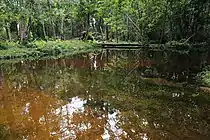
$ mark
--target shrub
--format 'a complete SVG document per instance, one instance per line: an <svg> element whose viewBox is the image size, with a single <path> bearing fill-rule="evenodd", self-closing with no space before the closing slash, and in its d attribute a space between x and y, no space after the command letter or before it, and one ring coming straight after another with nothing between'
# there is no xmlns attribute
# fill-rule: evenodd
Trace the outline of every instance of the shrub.
<svg viewBox="0 0 210 140"><path fill-rule="evenodd" d="M203 85L206 86L210 87L210 66L206 66L202 72L198 73L197 78L198 82Z"/></svg>

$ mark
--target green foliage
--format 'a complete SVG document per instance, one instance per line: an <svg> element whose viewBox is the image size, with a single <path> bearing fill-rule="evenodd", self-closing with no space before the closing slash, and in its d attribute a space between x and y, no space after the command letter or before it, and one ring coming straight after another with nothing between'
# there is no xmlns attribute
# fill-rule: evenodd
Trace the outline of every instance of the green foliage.
<svg viewBox="0 0 210 140"><path fill-rule="evenodd" d="M3 59L9 59L20 58L27 59L31 58L36 59L46 57L62 57L74 54L76 53L85 52L91 51L97 49L97 47L95 43L93 42L85 42L76 40L66 41L57 40L55 41L44 41L40 40L42 41L36 41L29 43L25 45L21 45L17 43L13 42L1 42L0 45L2 49L0 51L0 58Z"/></svg>
<svg viewBox="0 0 210 140"><path fill-rule="evenodd" d="M21 136L15 132L11 132L8 127L9 126L1 125L0 126L0 140L5 140L12 139L21 140Z"/></svg>
<svg viewBox="0 0 210 140"><path fill-rule="evenodd" d="M205 86L206 86L210 87L210 66L206 66L203 71L198 74L197 73L197 78L198 82Z"/></svg>
<svg viewBox="0 0 210 140"><path fill-rule="evenodd" d="M0 140L4 140L8 138L9 133L5 126L0 125Z"/></svg>
<svg viewBox="0 0 210 140"><path fill-rule="evenodd" d="M95 32L112 39L118 39L126 41L130 40L135 41L144 41L153 40L159 43L162 42L164 43L173 40L178 41L184 39L190 42L202 42L207 40L210 35L210 21L209 23L210 15L210 1L193 0L148 0L92 0L48 0L15 0L13 1L1 1L0 5L0 29L1 39L17 39L17 37L13 37L18 34L20 40L24 38L20 36L21 32L26 34L26 39L29 40L54 38L71 39L80 35L81 31L88 30ZM18 25L22 28L17 29L13 28ZM11 27L18 31L11 30L10 32Z"/></svg>

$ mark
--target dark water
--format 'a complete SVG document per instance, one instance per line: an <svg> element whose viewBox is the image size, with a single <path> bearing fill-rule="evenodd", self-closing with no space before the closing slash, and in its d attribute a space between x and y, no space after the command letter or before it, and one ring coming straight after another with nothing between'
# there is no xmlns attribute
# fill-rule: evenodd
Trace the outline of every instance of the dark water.
<svg viewBox="0 0 210 140"><path fill-rule="evenodd" d="M169 76L168 71L161 73L154 70L153 65L160 66L155 68L159 72L162 65L169 64L167 60L161 59L150 59L134 51L112 51L107 54L103 53L98 55L94 54L85 54L66 59L31 61L26 61L19 63L9 63L1 65L0 74L0 139L5 140L21 139L32 140L40 140L57 139L64 140L68 139L87 140L172 140L210 140L210 95L200 93L182 88L175 88L148 84L139 77L153 74L154 77ZM172 71L172 77L174 72L176 78L176 72Z"/></svg>

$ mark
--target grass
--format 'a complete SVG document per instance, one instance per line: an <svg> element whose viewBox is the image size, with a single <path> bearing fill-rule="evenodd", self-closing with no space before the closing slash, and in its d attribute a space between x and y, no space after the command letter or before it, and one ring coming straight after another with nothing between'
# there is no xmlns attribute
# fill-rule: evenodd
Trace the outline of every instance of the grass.
<svg viewBox="0 0 210 140"><path fill-rule="evenodd" d="M54 57L58 58L75 54L85 52L93 51L98 49L96 43L92 42L87 42L76 40L69 40L65 41L58 40L54 41L37 41L31 42L25 45L21 45L16 42L0 42L0 60L22 59L31 59L50 58L54 58Z"/></svg>

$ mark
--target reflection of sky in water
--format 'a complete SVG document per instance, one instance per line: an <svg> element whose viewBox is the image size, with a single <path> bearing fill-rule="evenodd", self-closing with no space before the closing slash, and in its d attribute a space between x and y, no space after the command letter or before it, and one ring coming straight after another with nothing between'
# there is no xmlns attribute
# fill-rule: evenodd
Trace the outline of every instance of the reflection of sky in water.
<svg viewBox="0 0 210 140"><path fill-rule="evenodd" d="M59 120L59 132L55 132L50 132L51 135L56 135L59 133L59 135L61 134L60 140L72 139L76 139L76 133L78 133L74 131L84 132L87 130L92 128L91 124L89 121L88 123L82 122L78 124L73 123L73 116L74 114L85 113L85 108L84 106L87 102L87 100L84 100L78 97L74 97L70 99L69 98L69 103L58 108L54 111L54 113L57 117ZM106 122L106 124L104 124L104 131L101 137L104 140L114 139L115 140L120 140L123 136L127 137L127 133L121 128L117 125L120 123L119 117L120 113L120 111L115 109L110 113L108 112L102 116L104 120L105 119L108 119L104 122ZM30 103L27 103L24 109L24 114L28 114L29 113ZM143 134L140 139L146 140L148 139L146 134ZM44 117L41 117L39 120L40 123L44 121ZM143 120L143 124L145 125L144 123L149 123L145 120ZM103 119L100 117L94 119L99 119ZM132 130L130 131L134 131L136 130Z"/></svg>
<svg viewBox="0 0 210 140"><path fill-rule="evenodd" d="M56 109L56 114L59 115L57 114L62 114L62 116L67 115L72 115L72 113L81 112L79 113L84 112L84 105L88 102L85 100L83 100L77 97L74 97L72 98L71 99L70 103L69 103L65 105L60 108Z"/></svg>
<svg viewBox="0 0 210 140"><path fill-rule="evenodd" d="M117 123L120 121L117 119L117 115L120 113L117 109L117 111L113 113L112 114L108 113L108 120L104 130L104 135L103 133L102 137L104 140L108 140L110 139L110 135L108 131L110 130L113 131L115 138L116 139L120 139L120 137L122 134L127 135L126 132L125 132L120 128L117 126Z"/></svg>
<svg viewBox="0 0 210 140"><path fill-rule="evenodd" d="M71 124L71 120L73 116L73 113L83 113L84 111L84 105L88 102L85 100L83 100L77 97L72 97L70 103L69 103L65 105L60 108L56 109L55 114L61 116L59 127L60 127L60 131L62 135L62 138L60 139L66 139L70 138L74 139L76 138L75 133L73 130L69 130L68 127L77 127L80 131L84 131L90 127L92 126L88 125L88 126L86 125L74 126L74 124Z"/></svg>
<svg viewBox="0 0 210 140"><path fill-rule="evenodd" d="M29 112L30 103L26 103L25 107L24 107L22 115L23 114L28 114Z"/></svg>
<svg viewBox="0 0 210 140"><path fill-rule="evenodd" d="M71 97L71 102L65 105L60 108L56 109L56 114L59 115L59 113L62 117L61 121L60 122L60 129L63 134L62 138L60 139L75 138L75 132L70 130L67 128L69 124L73 125L70 123L71 121L71 119L68 119L67 116L70 118L72 118L73 113L80 113L84 112L84 106L87 102L87 101L77 97L73 97L72 99ZM118 119L117 121L117 116L119 112L120 111L117 111L113 113L112 114L108 113L108 119L104 129L104 133L101 137L105 140L109 140L110 136L109 132L107 131L113 131L111 132L115 135L116 139L119 139L119 136L123 134L123 133L126 134L122 129L117 127ZM91 128L91 124L82 124L78 126L77 125L77 129L81 131L84 131Z"/></svg>

